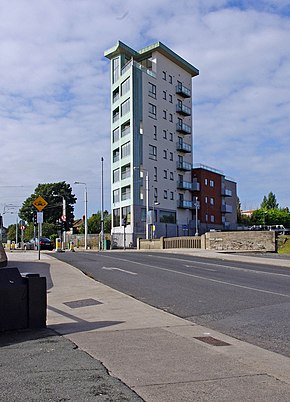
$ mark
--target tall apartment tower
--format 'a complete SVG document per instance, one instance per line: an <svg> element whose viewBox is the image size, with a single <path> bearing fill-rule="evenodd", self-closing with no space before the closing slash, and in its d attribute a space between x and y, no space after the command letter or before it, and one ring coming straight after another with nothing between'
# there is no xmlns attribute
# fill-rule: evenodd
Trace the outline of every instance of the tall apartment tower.
<svg viewBox="0 0 290 402"><path fill-rule="evenodd" d="M111 60L111 150L112 196L112 234L114 243L120 246L135 244L138 237L149 238L164 236L179 236L189 232L188 228L193 227L192 212L194 205L192 194L193 186L191 178L192 160L192 78L200 74L197 69L160 42L151 45L136 51L119 41L115 46L105 52L105 56Z"/></svg>

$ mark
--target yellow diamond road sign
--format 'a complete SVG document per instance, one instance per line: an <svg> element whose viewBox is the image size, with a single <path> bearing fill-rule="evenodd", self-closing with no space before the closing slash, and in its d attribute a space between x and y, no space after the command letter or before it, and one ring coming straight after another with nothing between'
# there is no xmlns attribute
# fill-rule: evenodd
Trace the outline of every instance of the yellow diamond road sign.
<svg viewBox="0 0 290 402"><path fill-rule="evenodd" d="M38 211L42 211L48 204L41 196L38 196L33 202L32 204L36 207Z"/></svg>

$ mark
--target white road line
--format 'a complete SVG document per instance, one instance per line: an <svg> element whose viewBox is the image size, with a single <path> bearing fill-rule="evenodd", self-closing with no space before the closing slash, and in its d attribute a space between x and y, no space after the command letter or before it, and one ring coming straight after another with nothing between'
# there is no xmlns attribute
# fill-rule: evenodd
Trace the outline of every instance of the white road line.
<svg viewBox="0 0 290 402"><path fill-rule="evenodd" d="M115 270L119 271L132 275L139 275L136 273L128 271L115 267L102 267L103 270L107 270L111 271Z"/></svg>
<svg viewBox="0 0 290 402"><path fill-rule="evenodd" d="M195 278L211 282L227 285L229 286L241 288L258 292L263 293L269 294L290 298L290 295L285 294L276 292L269 291L252 287L245 286L219 280L209 278L205 278L201 276L188 273L185 273L174 270L169 269L142 263L125 259L118 258L109 256L105 256L107 257L135 264L136 265L149 266L147 267L158 269L156 270L164 271L181 275Z"/></svg>

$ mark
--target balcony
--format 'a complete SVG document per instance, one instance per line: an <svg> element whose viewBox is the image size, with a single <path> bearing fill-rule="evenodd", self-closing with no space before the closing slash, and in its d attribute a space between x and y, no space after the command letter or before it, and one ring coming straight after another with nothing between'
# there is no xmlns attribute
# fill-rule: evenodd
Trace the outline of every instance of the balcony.
<svg viewBox="0 0 290 402"><path fill-rule="evenodd" d="M184 141L179 141L176 143L176 147L177 151L183 152L186 153L191 153L192 151L192 146L189 144L182 142Z"/></svg>
<svg viewBox="0 0 290 402"><path fill-rule="evenodd" d="M192 183L190 182L185 181L181 180L183 181L178 181L177 183L177 187L178 189L187 190L192 190Z"/></svg>
<svg viewBox="0 0 290 402"><path fill-rule="evenodd" d="M178 169L184 171L191 171L192 167L192 164L191 163L178 161L176 166L177 168Z"/></svg>
<svg viewBox="0 0 290 402"><path fill-rule="evenodd" d="M196 181L193 181L192 184L192 191L200 191L200 183Z"/></svg>
<svg viewBox="0 0 290 402"><path fill-rule="evenodd" d="M176 106L176 112L182 115L186 116L190 116L191 114L191 108L184 105L185 104L179 103Z"/></svg>
<svg viewBox="0 0 290 402"><path fill-rule="evenodd" d="M178 94L184 97L185 98L191 97L191 90L187 88L180 83L176 86L176 94Z"/></svg>
<svg viewBox="0 0 290 402"><path fill-rule="evenodd" d="M188 125L184 123L177 123L176 126L176 131L180 132L184 134L191 134L191 126Z"/></svg>
<svg viewBox="0 0 290 402"><path fill-rule="evenodd" d="M221 192L221 195L227 197L232 197L232 190L224 188L223 188Z"/></svg>
<svg viewBox="0 0 290 402"><path fill-rule="evenodd" d="M233 211L232 205L224 204L221 206L221 212L224 213L232 213Z"/></svg>
<svg viewBox="0 0 290 402"><path fill-rule="evenodd" d="M193 209L194 208L193 201L183 200L178 200L177 203L177 208L189 209Z"/></svg>

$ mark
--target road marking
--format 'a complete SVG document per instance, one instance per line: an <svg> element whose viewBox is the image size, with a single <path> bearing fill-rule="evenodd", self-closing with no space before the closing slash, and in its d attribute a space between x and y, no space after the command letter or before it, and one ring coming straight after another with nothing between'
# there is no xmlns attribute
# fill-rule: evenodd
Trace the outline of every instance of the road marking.
<svg viewBox="0 0 290 402"><path fill-rule="evenodd" d="M196 266L190 265L183 265L186 267L190 268L201 269L206 271L217 272L217 270L213 269L205 268L201 268Z"/></svg>
<svg viewBox="0 0 290 402"><path fill-rule="evenodd" d="M253 273L257 273L261 274L278 276L287 277L289 278L290 276L289 274L284 274L272 272L263 271L259 270L244 268L227 265L219 264L209 262L205 262L197 261L199 262L195 262L195 264L206 265L211 265L215 267L229 268L229 269L247 272ZM155 258L166 259L174 260L172 258L168 257L159 256L155 256ZM178 259L178 261L188 262L192 262L190 260L182 259ZM225 260L223 261L227 261L229 260Z"/></svg>
<svg viewBox="0 0 290 402"><path fill-rule="evenodd" d="M174 273L185 276L192 277L203 280L235 287L241 288L245 289L259 292L269 294L290 298L290 295L265 290L252 287L245 286L219 280L209 278L205 278L201 276L188 273L185 273L174 270L166 269L168 268L163 268L156 266L142 263L121 258L118 258L110 256L105 256L105 257L127 262L132 263L136 265L148 266L150 268L154 268L158 270Z"/></svg>
<svg viewBox="0 0 290 402"><path fill-rule="evenodd" d="M131 275L139 275L136 273L128 271L115 267L102 267L103 270L113 271L114 270L120 271Z"/></svg>

